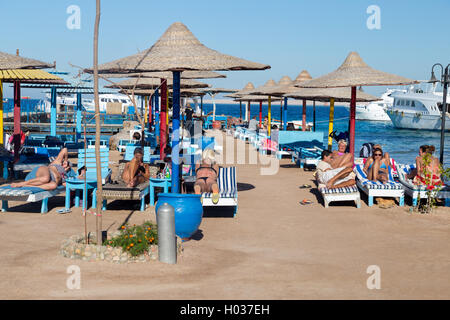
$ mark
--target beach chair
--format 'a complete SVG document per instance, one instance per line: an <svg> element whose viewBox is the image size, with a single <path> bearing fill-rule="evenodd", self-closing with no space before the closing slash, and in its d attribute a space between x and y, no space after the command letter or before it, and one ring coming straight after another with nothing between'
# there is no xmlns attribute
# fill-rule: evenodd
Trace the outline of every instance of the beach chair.
<svg viewBox="0 0 450 320"><path fill-rule="evenodd" d="M389 172L389 180L385 185L379 181L374 181L368 180L367 176L363 170L364 164L359 164L355 166L354 171L357 177L357 185L363 192L367 194L368 198L368 206L372 206L374 202L374 197L389 197L398 198L399 206L404 206L404 190L403 185L399 182L394 181L394 177L397 173L396 162L391 157L391 164Z"/></svg>
<svg viewBox="0 0 450 320"><path fill-rule="evenodd" d="M122 178L123 171L125 167L126 163L120 163L118 173L116 177L116 183L108 183L103 186L102 191L103 202L102 205L104 210L106 210L108 200L140 200L140 211L145 211L146 207L145 201L145 197L150 193L150 181L144 182L134 187L128 187ZM150 165L151 176L156 173L158 168Z"/></svg>
<svg viewBox="0 0 450 320"><path fill-rule="evenodd" d="M65 191L65 187L61 185L54 190L45 190L38 187L28 187L14 188L7 186L0 187L0 199L2 202L2 212L6 212L8 209L8 201L27 202L33 202L42 201L41 208L41 215L48 212L48 199ZM38 167L35 167L31 172L27 174L25 180L29 180L35 178ZM69 176L73 176L77 174L72 170L69 174Z"/></svg>
<svg viewBox="0 0 450 320"><path fill-rule="evenodd" d="M416 206L419 198L423 199L427 198L427 193L426 186L420 186L413 183L412 179L408 179L408 176L411 171L416 168L415 164L407 165L400 164L396 167L398 167L398 174L400 183L403 185L406 194L411 197L413 206ZM436 198L445 200L445 206L450 207L450 184L446 184L436 195Z"/></svg>
<svg viewBox="0 0 450 320"><path fill-rule="evenodd" d="M354 201L357 208L361 207L360 193L356 184L352 186L340 188L333 188L329 189L324 185L319 183L316 176L316 183L319 191L324 201L325 208L329 208L329 203L333 202L348 201Z"/></svg>
<svg viewBox="0 0 450 320"><path fill-rule="evenodd" d="M237 213L238 199L238 195L236 173L236 167L219 167L218 180L217 179L219 190L220 198L218 204L213 204L212 199L212 193L202 193L202 204L204 207L215 206L234 206L234 218Z"/></svg>

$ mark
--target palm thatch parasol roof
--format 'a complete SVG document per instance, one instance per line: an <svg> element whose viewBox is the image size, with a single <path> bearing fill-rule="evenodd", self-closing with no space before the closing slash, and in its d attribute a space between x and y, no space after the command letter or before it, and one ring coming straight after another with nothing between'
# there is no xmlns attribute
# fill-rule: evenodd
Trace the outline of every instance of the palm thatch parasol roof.
<svg viewBox="0 0 450 320"><path fill-rule="evenodd" d="M200 89L200 91L213 95L214 95L218 93L235 93L239 91L240 90L235 89L219 88L206 88L204 89Z"/></svg>
<svg viewBox="0 0 450 320"><path fill-rule="evenodd" d="M150 89L137 89L133 91L132 89L123 89L125 90L120 90L119 93L128 94L133 94L143 96L150 96L154 94L154 90ZM189 88L184 88L180 90L180 95L183 96L187 97L196 96L204 96L206 93L200 90L202 89Z"/></svg>
<svg viewBox="0 0 450 320"><path fill-rule="evenodd" d="M403 85L415 83L418 81L376 70L368 66L362 59L357 52L350 52L343 64L336 70L330 73L310 81L306 81L296 85L299 87L320 88L343 87L369 86L380 85Z"/></svg>
<svg viewBox="0 0 450 320"><path fill-rule="evenodd" d="M299 88L295 91L290 92L284 95L285 97L298 99L311 100L321 101L326 102L333 98L334 98L336 102L351 102L351 87L345 87L343 88ZM379 98L361 91L359 91L357 95L357 102L367 102L379 100Z"/></svg>
<svg viewBox="0 0 450 320"><path fill-rule="evenodd" d="M47 72L42 70L30 69L14 69L12 70L0 70L0 80L5 83L10 82L19 81L22 83L32 84L53 85L57 85L66 86L70 84L63 79L56 75Z"/></svg>
<svg viewBox="0 0 450 320"><path fill-rule="evenodd" d="M275 88L277 84L276 83L273 79L269 79L265 84L254 89L249 91L247 94L250 95L260 95L265 93L261 93L266 91L266 90Z"/></svg>
<svg viewBox="0 0 450 320"><path fill-rule="evenodd" d="M299 74L294 81L295 83L299 83L307 81L312 79L311 75L309 73L307 70L302 70Z"/></svg>
<svg viewBox="0 0 450 320"><path fill-rule="evenodd" d="M54 65L37 60L23 57L16 55L9 54L4 52L0 52L0 70L15 69L33 69L52 68Z"/></svg>
<svg viewBox="0 0 450 320"><path fill-rule="evenodd" d="M98 67L99 73L117 73L166 71L205 70L211 71L216 70L262 70L270 68L270 66L223 54L209 48L202 44L184 24L180 22L174 22L166 31L153 46L139 53L107 63L103 64ZM89 73L93 70L85 70Z"/></svg>
<svg viewBox="0 0 450 320"><path fill-rule="evenodd" d="M107 88L113 88L130 89L134 88L139 89L149 89L156 88L161 85L161 80L157 78L143 78L139 79L135 78L131 78L129 79L123 80L119 82L105 86ZM206 88L211 86L205 83L193 80L188 79L184 79L180 84L181 88ZM171 88L173 85L173 79L167 79L167 86Z"/></svg>
<svg viewBox="0 0 450 320"><path fill-rule="evenodd" d="M249 82L244 86L244 88L234 93L227 95L225 95L225 97L229 97L234 98L244 95L249 94L247 93L254 89L255 89L253 83Z"/></svg>
<svg viewBox="0 0 450 320"><path fill-rule="evenodd" d="M237 101L241 101L260 102L267 102L269 98L269 96L268 95L264 95L248 94L249 95L245 95L238 97L237 97L233 100ZM282 99L278 97L271 97L271 101L278 101Z"/></svg>
<svg viewBox="0 0 450 320"><path fill-rule="evenodd" d="M291 87L293 87L294 82L291 80L289 76L284 76L280 79L279 83L274 86L272 85L259 87L253 90L250 94L258 94L276 96L280 96L288 92Z"/></svg>
<svg viewBox="0 0 450 320"><path fill-rule="evenodd" d="M103 75L107 78L126 78L130 77L153 78L172 79L174 73L166 71L167 72L153 72L131 73L128 74L118 73L109 74ZM203 79L222 78L226 78L226 75L212 71L184 71L179 78L184 79Z"/></svg>

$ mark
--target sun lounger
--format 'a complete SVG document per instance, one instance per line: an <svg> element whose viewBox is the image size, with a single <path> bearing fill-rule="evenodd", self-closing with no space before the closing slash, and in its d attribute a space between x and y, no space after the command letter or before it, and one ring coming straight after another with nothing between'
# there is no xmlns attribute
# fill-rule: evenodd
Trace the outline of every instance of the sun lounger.
<svg viewBox="0 0 450 320"><path fill-rule="evenodd" d="M212 201L212 193L202 193L202 202L203 206L234 206L234 217L237 213L238 199L237 183L236 174L236 167L220 167L219 169L218 178L217 183L218 181L219 192L220 198L218 203L214 204Z"/></svg>
<svg viewBox="0 0 450 320"><path fill-rule="evenodd" d="M65 191L65 187L61 185L54 190L49 191L42 189L38 187L29 187L13 188L10 186L6 186L0 187L0 199L2 202L2 212L8 211L8 201L29 202L34 202L42 200L41 210L41 214L48 213L48 199ZM36 167L26 176L25 180L32 179L36 177L36 172L38 168ZM72 171L71 174L75 176L75 172Z"/></svg>
<svg viewBox="0 0 450 320"><path fill-rule="evenodd" d="M356 184L354 186L339 188L334 188L330 189L325 186L321 185L320 184L318 188L323 198L325 208L328 208L330 202L343 201L354 201L357 208L361 207L360 197L360 193Z"/></svg>
<svg viewBox="0 0 450 320"><path fill-rule="evenodd" d="M404 189L402 184L398 182L394 181L393 176L397 171L395 162L391 157L391 164L389 172L389 180L385 185L379 181L374 181L368 180L367 176L363 169L364 165L360 164L355 166L354 171L357 177L357 185L362 191L368 195L368 205L372 207L373 203L374 197L391 197L398 198L399 206L404 206Z"/></svg>
<svg viewBox="0 0 450 320"><path fill-rule="evenodd" d="M410 165L406 165L398 164L398 174L400 183L403 185L405 193L412 198L412 205L415 206L417 205L419 197L423 199L427 198L427 193L426 186L415 185L411 179L408 179L408 174L415 168L414 164ZM445 199L445 206L450 206L450 185L445 185L440 191L436 193L436 198L441 199Z"/></svg>
<svg viewBox="0 0 450 320"><path fill-rule="evenodd" d="M141 203L140 207L140 211L145 211L146 206L145 203L145 197L149 194L150 190L150 186L149 180L134 187L128 187L122 178L123 171L125 167L125 163L120 163L119 168L116 180L119 183L108 183L104 185L102 189L103 205L103 210L106 210L107 200L140 200Z"/></svg>

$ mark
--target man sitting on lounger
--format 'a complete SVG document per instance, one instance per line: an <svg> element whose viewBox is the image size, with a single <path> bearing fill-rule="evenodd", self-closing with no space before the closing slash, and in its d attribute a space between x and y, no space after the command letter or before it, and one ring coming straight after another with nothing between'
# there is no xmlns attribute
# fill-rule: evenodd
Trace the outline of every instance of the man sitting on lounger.
<svg viewBox="0 0 450 320"><path fill-rule="evenodd" d="M355 185L355 175L351 167L347 167L343 166L338 168L333 168L331 164L332 162L332 154L329 150L324 150L321 155L322 160L318 163L317 168L317 174L316 176L320 187L324 185L329 189L347 187Z"/></svg>
<svg viewBox="0 0 450 320"><path fill-rule="evenodd" d="M68 153L67 148L63 148L58 155L56 159L47 166L40 166L37 170L35 175L36 177L23 182L17 183L12 183L10 187L38 187L45 190L52 190L56 189L59 185L65 185L65 181L68 176L68 174L71 170L71 164L68 160ZM84 173L82 172L79 178L81 178Z"/></svg>
<svg viewBox="0 0 450 320"><path fill-rule="evenodd" d="M150 179L150 172L148 164L143 164L143 152L142 148L138 147L134 151L134 157L130 162L126 163L122 176L122 178L128 187L134 187Z"/></svg>

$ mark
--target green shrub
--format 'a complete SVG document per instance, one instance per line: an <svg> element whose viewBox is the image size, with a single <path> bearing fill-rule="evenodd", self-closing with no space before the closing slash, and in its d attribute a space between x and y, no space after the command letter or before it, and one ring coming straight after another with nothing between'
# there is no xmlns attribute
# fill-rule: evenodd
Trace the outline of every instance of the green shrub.
<svg viewBox="0 0 450 320"><path fill-rule="evenodd" d="M141 225L138 226L134 225L133 226L123 225L121 228L121 234L111 239L105 241L104 245L115 247L121 247L123 251L127 252L132 256L137 256L143 254L149 250L150 245L157 245L157 227L150 222L146 221Z"/></svg>

